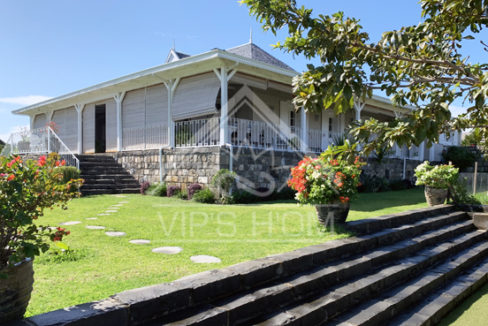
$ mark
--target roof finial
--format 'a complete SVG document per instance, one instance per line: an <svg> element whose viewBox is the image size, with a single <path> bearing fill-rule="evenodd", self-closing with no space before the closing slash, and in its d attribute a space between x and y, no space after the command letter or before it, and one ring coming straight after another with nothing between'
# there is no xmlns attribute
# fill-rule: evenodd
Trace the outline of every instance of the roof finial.
<svg viewBox="0 0 488 326"><path fill-rule="evenodd" d="M250 34L249 43L252 44L253 43L252 36L252 26L250 26Z"/></svg>

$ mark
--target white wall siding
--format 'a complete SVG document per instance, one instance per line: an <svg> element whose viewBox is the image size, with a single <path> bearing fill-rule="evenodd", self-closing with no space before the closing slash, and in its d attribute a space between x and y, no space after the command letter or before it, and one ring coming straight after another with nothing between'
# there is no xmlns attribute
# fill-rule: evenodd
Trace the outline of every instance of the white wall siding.
<svg viewBox="0 0 488 326"><path fill-rule="evenodd" d="M47 122L47 118L45 114L37 114L34 118L33 125L33 129L45 128Z"/></svg>
<svg viewBox="0 0 488 326"><path fill-rule="evenodd" d="M105 101L104 103L96 103L99 104L105 104L106 108L106 151L109 152L117 151L117 127L116 106L115 101L113 99Z"/></svg>
<svg viewBox="0 0 488 326"><path fill-rule="evenodd" d="M132 128L145 128L145 95L146 89L139 89L128 92L125 96L122 106L122 121L123 129Z"/></svg>
<svg viewBox="0 0 488 326"><path fill-rule="evenodd" d="M175 92L172 111L173 119L176 120L180 120L198 116L214 114L216 111L216 103L217 97L220 87L220 82L215 74L212 72L182 79L179 84Z"/></svg>
<svg viewBox="0 0 488 326"><path fill-rule="evenodd" d="M146 97L146 125L163 125L167 126L168 114L168 94L165 86L161 84L153 86L147 88Z"/></svg>
<svg viewBox="0 0 488 326"><path fill-rule="evenodd" d="M95 104L89 104L84 107L83 113L83 153L95 153Z"/></svg>
<svg viewBox="0 0 488 326"><path fill-rule="evenodd" d="M72 151L76 151L77 147L77 114L75 109L73 107L69 108L55 111L52 118L56 125L58 135L68 148Z"/></svg>

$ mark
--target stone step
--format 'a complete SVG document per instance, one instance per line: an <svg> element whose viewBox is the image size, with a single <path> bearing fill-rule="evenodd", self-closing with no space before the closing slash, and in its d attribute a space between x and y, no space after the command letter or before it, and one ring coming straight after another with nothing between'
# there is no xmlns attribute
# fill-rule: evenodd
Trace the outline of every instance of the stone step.
<svg viewBox="0 0 488 326"><path fill-rule="evenodd" d="M419 298L420 303L414 306L414 308L392 320L390 324L394 326L399 326L430 325L437 324L444 316L461 302L468 297L485 284L488 276L488 259L485 259L482 263L465 270L448 284L427 297L423 296Z"/></svg>
<svg viewBox="0 0 488 326"><path fill-rule="evenodd" d="M414 255L400 260L379 270L375 270L370 274L363 275L353 281L346 282L337 286L329 287L324 283L324 290L321 295L317 296L312 300L299 301L293 305L286 308L265 318L254 320L260 325L319 325L331 320L339 314L349 311L365 300L373 299L380 294L424 272L428 269L446 260L451 256L463 252L470 247L486 239L486 232L477 230L419 251ZM488 244L482 242L482 256L488 254Z"/></svg>
<svg viewBox="0 0 488 326"><path fill-rule="evenodd" d="M177 322L178 323L191 325L200 323L219 324L221 320L228 319L230 324L238 323L257 317L265 312L264 306L269 313L296 301L311 297L325 287L329 287L370 272L373 268L377 268L386 262L401 258L414 253L420 249L438 243L467 232L474 230L473 224L469 221L463 220L447 226L443 229L431 231L420 236L398 242L392 245L369 251L367 254L361 254L311 270L306 273L280 281L269 287L262 287L255 291L249 291L244 294L235 296L220 302L216 302L202 311ZM440 218L432 218L426 223L421 226L430 225L433 229ZM461 212L451 213L452 217L465 217L466 215ZM378 236L383 239L385 233L381 232ZM421 228L420 222L417 228ZM446 217L444 221L449 221ZM172 320L163 320L167 322Z"/></svg>
<svg viewBox="0 0 488 326"><path fill-rule="evenodd" d="M91 175L87 175L82 173L80 177L86 180L92 180L105 179L109 179L114 180L112 179L123 180L136 180L129 174L105 174Z"/></svg>
<svg viewBox="0 0 488 326"><path fill-rule="evenodd" d="M83 175L105 175L115 174L124 175L130 175L127 171L120 167L102 167L98 168L82 168L81 170Z"/></svg>

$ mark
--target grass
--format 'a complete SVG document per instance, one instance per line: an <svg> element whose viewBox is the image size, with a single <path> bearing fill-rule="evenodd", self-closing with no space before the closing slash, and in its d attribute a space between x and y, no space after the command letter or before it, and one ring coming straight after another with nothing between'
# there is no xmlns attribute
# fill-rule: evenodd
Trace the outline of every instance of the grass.
<svg viewBox="0 0 488 326"><path fill-rule="evenodd" d="M465 300L445 317L437 326L455 326L478 325L486 325L488 320L488 310L485 308L488 307L488 284L486 284Z"/></svg>
<svg viewBox="0 0 488 326"><path fill-rule="evenodd" d="M81 221L78 225L66 226L72 232L64 241L71 249L70 253L59 255L53 250L37 258L34 265L35 273L34 289L27 316L107 297L120 291L174 280L187 275L295 249L351 235L344 232L329 232L319 227L313 207L300 207L292 202L278 202L225 206L200 204L177 199L132 195L122 198L108 195L82 198L73 200L66 211L55 209L47 212L40 220L41 224L54 226L67 221ZM349 221L413 209L426 206L423 192L418 189L361 195L352 204ZM216 256L222 259L221 264L193 264L189 258L200 254ZM179 255L153 254L150 249L162 246L179 246L184 249ZM118 238L108 237L103 230L87 230L86 225L101 225L106 227L106 231L126 231L126 236ZM117 212L109 215L99 215L120 201L127 201ZM151 239L151 245L136 245L128 243L130 239ZM97 217L97 220L86 220L91 217Z"/></svg>

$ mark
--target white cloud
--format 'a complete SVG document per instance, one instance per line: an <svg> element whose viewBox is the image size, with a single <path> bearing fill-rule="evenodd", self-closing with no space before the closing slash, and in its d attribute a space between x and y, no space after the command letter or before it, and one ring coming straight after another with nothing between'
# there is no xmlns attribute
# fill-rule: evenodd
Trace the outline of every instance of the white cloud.
<svg viewBox="0 0 488 326"><path fill-rule="evenodd" d="M458 106L450 105L449 108L451 112L452 116L457 117L459 114L464 113L465 113L467 108L462 107Z"/></svg>
<svg viewBox="0 0 488 326"><path fill-rule="evenodd" d="M0 139L4 141L5 142L7 142L11 133L18 132L22 130L28 129L30 128L29 125L19 125L17 126L11 127L8 133L6 133L0 134Z"/></svg>
<svg viewBox="0 0 488 326"><path fill-rule="evenodd" d="M40 95L26 95L28 96L8 97L0 97L0 103L4 103L11 104L26 106L30 105L44 101L51 99L51 97Z"/></svg>

